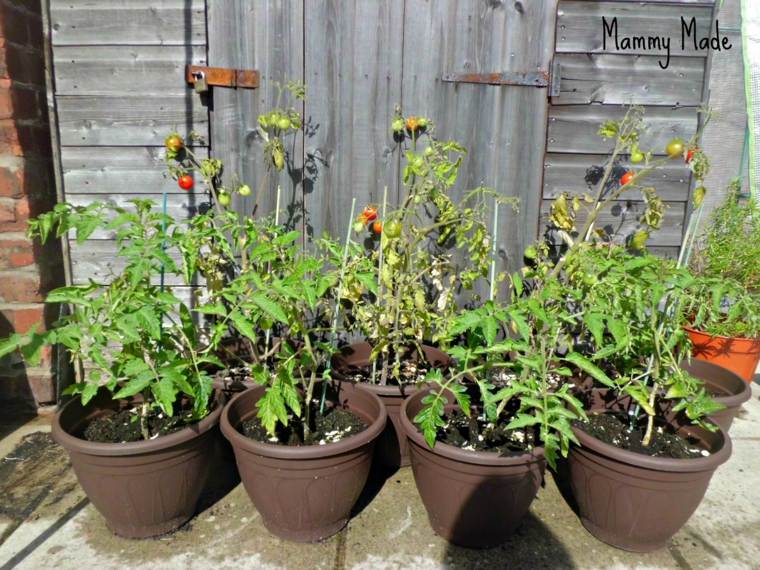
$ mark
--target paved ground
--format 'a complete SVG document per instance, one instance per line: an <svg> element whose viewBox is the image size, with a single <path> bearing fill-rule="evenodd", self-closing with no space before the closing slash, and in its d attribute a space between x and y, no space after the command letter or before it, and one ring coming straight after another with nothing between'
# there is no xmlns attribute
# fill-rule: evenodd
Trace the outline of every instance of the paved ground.
<svg viewBox="0 0 760 570"><path fill-rule="evenodd" d="M586 532L560 495L550 475L525 521L507 545L487 551L474 551L451 546L431 532L409 468L401 470L382 481L374 481L348 528L324 543L309 545L290 544L269 535L239 483L219 482L205 495L199 515L178 532L155 540L136 541L117 538L110 533L77 484L64 452L49 438L49 414L19 423L6 416L0 422L0 523L0 570L17 567L31 569L183 568L286 569L383 569L618 568L734 569L760 568L760 479L760 386L755 384L753 396L732 429L734 452L729 462L719 469L699 510L665 550L645 555L631 554L603 545Z"/></svg>

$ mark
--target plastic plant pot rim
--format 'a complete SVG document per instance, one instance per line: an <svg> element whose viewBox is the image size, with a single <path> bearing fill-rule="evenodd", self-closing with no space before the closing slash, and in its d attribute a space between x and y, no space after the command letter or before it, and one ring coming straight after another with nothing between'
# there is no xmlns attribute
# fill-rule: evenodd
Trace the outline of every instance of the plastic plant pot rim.
<svg viewBox="0 0 760 570"><path fill-rule="evenodd" d="M712 471L729 459L732 451L732 445L729 437L722 429L718 428L723 444L717 452L711 450L711 456L687 459L681 459L654 457L622 449L606 443L588 434L577 427L572 427L573 431L582 445L574 447L576 451L584 452L589 450L610 460L630 465L635 467L654 471L687 473L692 472ZM694 429L702 429L695 426Z"/></svg>
<svg viewBox="0 0 760 570"><path fill-rule="evenodd" d="M361 386L346 382L373 400L379 411L378 416L364 431L337 442L320 445L298 446L288 446L263 443L247 437L240 432L237 426L233 426L229 418L229 412L234 406L239 405L241 400L251 398L254 394L260 392L262 396L266 388L262 386L256 386L239 393L230 400L222 411L220 426L223 434L233 446L238 447L250 453L274 459L295 460L321 459L351 452L374 441L384 429L387 421L387 413L384 405L377 395L365 389ZM255 411L256 397L251 412Z"/></svg>
<svg viewBox="0 0 760 570"><path fill-rule="evenodd" d="M750 343L755 343L760 341L760 337L753 338L751 337L738 337L718 335L716 334L714 335L698 329L688 326L684 326L683 329L687 332L706 336L712 339L718 339L726 341L736 341Z"/></svg>
<svg viewBox="0 0 760 570"><path fill-rule="evenodd" d="M441 442L436 442L435 447L430 448L421 432L409 417L408 412L409 406L425 396L430 390L422 390L404 400L401 408L400 419L405 435L418 445L432 453L452 460L475 465L500 467L498 466L517 466L532 463L543 463L545 460L543 447L535 447L531 452L518 455L502 456L494 452L467 450Z"/></svg>
<svg viewBox="0 0 760 570"><path fill-rule="evenodd" d="M737 393L732 395L721 395L713 396L713 400L723 405L727 408L737 407L742 405L750 399L752 395L752 390L750 384L744 380L734 372L714 363L694 358L689 362L685 360L680 363L681 367L694 377L708 383L712 381L706 370L699 370L695 371L690 369L692 366L701 369L706 369L722 375L730 375L735 377L736 385L741 386L741 390Z"/></svg>
<svg viewBox="0 0 760 570"><path fill-rule="evenodd" d="M69 408L81 403L76 399L64 405L54 417L51 431L53 439L68 451L90 455L111 457L122 456L135 456L164 450L187 442L209 431L218 424L225 405L226 399L222 391L216 390L213 401L217 404L212 411L200 421L187 427L167 435L161 436L151 440L123 443L92 442L69 434L60 423L60 418Z"/></svg>

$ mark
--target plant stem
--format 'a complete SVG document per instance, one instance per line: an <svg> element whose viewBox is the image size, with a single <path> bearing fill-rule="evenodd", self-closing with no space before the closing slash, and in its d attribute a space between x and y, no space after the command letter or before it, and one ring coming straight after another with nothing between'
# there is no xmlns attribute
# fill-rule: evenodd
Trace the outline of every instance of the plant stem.
<svg viewBox="0 0 760 570"><path fill-rule="evenodd" d="M144 395L144 400L140 407L140 423L141 433L144 440L150 440L150 435L147 423L147 418L149 410L149 404L147 400L147 395Z"/></svg>

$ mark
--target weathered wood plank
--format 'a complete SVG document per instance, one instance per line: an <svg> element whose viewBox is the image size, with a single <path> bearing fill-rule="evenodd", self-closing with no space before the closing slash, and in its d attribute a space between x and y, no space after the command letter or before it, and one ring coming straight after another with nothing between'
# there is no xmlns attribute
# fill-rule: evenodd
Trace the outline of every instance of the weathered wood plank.
<svg viewBox="0 0 760 570"><path fill-rule="evenodd" d="M507 207L500 209L498 247L501 266L513 269L520 265L523 248L535 239L538 221L546 121L546 90L516 86L499 86L447 83L440 81L443 74L464 72L477 73L547 69L553 55L555 2L455 2L414 0L406 2L404 34L403 107L405 113L427 115L436 122L436 136L441 139L452 138L458 140L470 151L462 167L458 189L474 187L481 184L492 186L504 195L518 197L521 201L519 215Z"/></svg>
<svg viewBox="0 0 760 570"><path fill-rule="evenodd" d="M356 197L358 210L370 203L381 204L385 184L389 187L389 202L396 203L398 180L398 155L392 152L394 145L390 129L395 107L401 102L402 43L400 33L403 29L404 3L393 0L370 2L346 2L338 0L321 0L305 2L306 44L305 72L310 94L306 104L306 113L311 123L319 126L306 141L306 155L315 157L317 172L308 174L313 183L305 201L310 231L318 237L325 230L336 236L345 236L352 199Z"/></svg>
<svg viewBox="0 0 760 570"><path fill-rule="evenodd" d="M573 194L581 194L590 190L585 180L587 170L593 165L603 166L608 158L604 155L576 154L555 154L551 153L546 155L544 173L543 198L548 199L556 198L563 192L569 192ZM641 183L656 187L658 193L663 200L670 201L687 201L689 193L690 171L681 161L671 161L659 169ZM642 200L641 193L637 190L632 190L625 195L628 200ZM629 161L621 161L622 166L630 165Z"/></svg>
<svg viewBox="0 0 760 570"><path fill-rule="evenodd" d="M203 65L207 62L205 46L189 46L182 48L171 46L59 46L54 51L54 62L56 73L56 91L58 95L152 95L158 97L187 95L191 90L185 79L185 68L187 64Z"/></svg>
<svg viewBox="0 0 760 570"><path fill-rule="evenodd" d="M254 191L250 197L235 196L233 205L237 211L247 214L252 212L258 191L262 189L258 212L267 215L275 209L277 185L282 186L281 210L285 213L281 221L303 230L303 193L312 191L304 183L303 135L290 136L285 140L289 166L281 173L273 172L268 175L262 150L264 143L257 130L257 116L275 107L279 95L274 82L285 83L290 80L303 81L303 37L304 33L303 0L276 2L269 0L228 0L227 2L208 2L209 60L213 65L257 69L261 71L261 86L255 90L241 89L216 90L214 94L214 106L211 114L214 155L225 162L226 183L232 183L234 175L249 185ZM324 127L311 125L311 129ZM296 105L303 111L303 104Z"/></svg>
<svg viewBox="0 0 760 570"><path fill-rule="evenodd" d="M560 95L551 99L554 105L599 103L610 104L629 104L683 106L696 106L701 103L703 82L705 73L705 59L699 58L673 57L667 70L660 69L658 57L617 55L561 54L556 58L561 70Z"/></svg>
<svg viewBox="0 0 760 570"><path fill-rule="evenodd" d="M603 2L580 0L562 0L559 5L557 16L556 48L559 53L575 52L580 53L617 53L614 38L607 40L607 50L604 49L603 17L607 19L609 26L613 18L617 17L619 39L630 36L662 37L670 39L671 55L704 57L705 53L694 49L693 41L688 38L682 50L681 16L689 22L694 16L699 38L709 34L711 25L711 6L670 5L648 2ZM650 49L647 45L646 49L625 50L626 54L666 55L666 50Z"/></svg>
<svg viewBox="0 0 760 570"><path fill-rule="evenodd" d="M611 151L614 143L610 140L604 140L597 134L599 127L605 120L620 119L625 115L625 108L620 106L593 105L589 106L549 106L549 124L547 136L547 152L570 153L604 154ZM664 155L667 142L674 137L680 137L687 140L697 131L697 109L685 107L681 108L646 107L645 122L648 128L641 136L641 148L645 151L650 151L658 155Z"/></svg>
<svg viewBox="0 0 760 570"><path fill-rule="evenodd" d="M206 43L205 0L50 0L52 39L54 46L77 45L125 44L132 45L202 45Z"/></svg>
<svg viewBox="0 0 760 570"><path fill-rule="evenodd" d="M194 130L207 137L208 130L208 112L193 91L188 91L187 96L177 97L124 96L120 97L86 96L61 96L57 98L59 128L62 146L161 146L168 133L177 130L184 132Z"/></svg>
<svg viewBox="0 0 760 570"><path fill-rule="evenodd" d="M179 188L175 180L169 177L164 159L165 148L161 147L63 147L61 151L64 185L67 194L95 194L101 198L122 193L135 195L168 193L185 195L186 191ZM209 149L203 147L193 149L198 158L207 158Z"/></svg>
<svg viewBox="0 0 760 570"><path fill-rule="evenodd" d="M595 226L615 235L620 241L638 229L638 220L645 208L642 202L628 201L620 201L614 203L612 207L601 212ZM661 228L652 234L649 241L650 246L659 246L675 247L681 244L686 204L685 202L668 202ZM540 226L542 231L547 227L552 200L543 201L541 208ZM582 211L578 213L577 223L580 227L584 222L585 216Z"/></svg>

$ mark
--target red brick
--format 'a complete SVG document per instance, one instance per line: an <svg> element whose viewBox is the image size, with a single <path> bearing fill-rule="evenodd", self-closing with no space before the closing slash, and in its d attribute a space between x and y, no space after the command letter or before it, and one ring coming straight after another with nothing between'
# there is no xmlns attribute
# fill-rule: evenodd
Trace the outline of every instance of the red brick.
<svg viewBox="0 0 760 570"><path fill-rule="evenodd" d="M23 170L2 167L0 170L0 198L15 198L21 196L22 192Z"/></svg>
<svg viewBox="0 0 760 570"><path fill-rule="evenodd" d="M45 294L42 291L40 273L29 271L4 271L0 273L0 302L11 303L30 303L43 302Z"/></svg>
<svg viewBox="0 0 760 570"><path fill-rule="evenodd" d="M13 120L0 120L0 154L10 154L16 156L50 156L51 152L50 132L46 124L29 124L17 123Z"/></svg>
<svg viewBox="0 0 760 570"><path fill-rule="evenodd" d="M2 239L2 234L0 234L0 269L10 269L23 267L32 265L35 261L34 252L34 245L32 241L27 239Z"/></svg>
<svg viewBox="0 0 760 570"><path fill-rule="evenodd" d="M24 197L19 199L0 199L0 232L25 232L27 228L27 223L30 216L30 208L28 200Z"/></svg>
<svg viewBox="0 0 760 570"><path fill-rule="evenodd" d="M3 337L11 332L26 333L36 324L40 325L37 330L44 330L45 326L44 319L44 303L34 307L15 308L3 310L2 315L8 322L13 330L2 330Z"/></svg>

